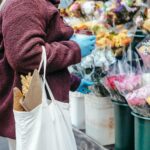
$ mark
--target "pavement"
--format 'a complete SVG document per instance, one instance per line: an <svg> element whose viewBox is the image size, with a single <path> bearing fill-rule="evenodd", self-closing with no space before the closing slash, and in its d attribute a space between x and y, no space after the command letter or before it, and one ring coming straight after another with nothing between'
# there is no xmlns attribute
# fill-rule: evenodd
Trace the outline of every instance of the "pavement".
<svg viewBox="0 0 150 150"><path fill-rule="evenodd" d="M1 137L0 138L0 150L10 150L8 148L8 144L6 139Z"/></svg>

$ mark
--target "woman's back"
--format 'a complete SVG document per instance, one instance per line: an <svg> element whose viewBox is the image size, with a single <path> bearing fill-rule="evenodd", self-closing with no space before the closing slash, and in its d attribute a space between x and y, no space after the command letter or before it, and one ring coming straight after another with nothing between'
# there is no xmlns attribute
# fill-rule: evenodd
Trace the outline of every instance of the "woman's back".
<svg viewBox="0 0 150 150"><path fill-rule="evenodd" d="M68 41L73 34L73 30L69 26L65 25L63 21L60 16L58 11L52 3L45 0L7 0L6 4L0 13L0 74L0 136L15 138L15 132L13 112L13 88L17 87L21 89L20 78L21 74L25 75L29 72L31 72L38 67L41 60L41 54L42 50L41 45L43 45L46 47L47 57L47 80L49 84L56 99L61 101L68 102L69 98L69 92L71 85L71 77L67 69L68 66L72 64L79 63L81 59L81 55L79 46L73 41ZM79 85L80 81L78 80L75 85L76 88Z"/></svg>

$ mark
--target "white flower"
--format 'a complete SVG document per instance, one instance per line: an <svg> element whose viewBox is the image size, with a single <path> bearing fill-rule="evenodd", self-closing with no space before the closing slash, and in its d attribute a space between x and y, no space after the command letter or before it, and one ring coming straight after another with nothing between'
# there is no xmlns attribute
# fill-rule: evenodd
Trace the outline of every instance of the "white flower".
<svg viewBox="0 0 150 150"><path fill-rule="evenodd" d="M94 13L95 7L95 2L93 1L88 1L86 2L81 5L81 9L82 13L86 15L86 16L91 15Z"/></svg>

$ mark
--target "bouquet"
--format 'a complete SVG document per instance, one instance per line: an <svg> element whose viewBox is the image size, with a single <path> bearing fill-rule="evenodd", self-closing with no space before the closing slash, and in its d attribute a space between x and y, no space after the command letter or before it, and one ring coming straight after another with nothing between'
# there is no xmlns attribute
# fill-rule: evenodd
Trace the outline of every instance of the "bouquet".
<svg viewBox="0 0 150 150"><path fill-rule="evenodd" d="M113 101L118 101L119 102L126 103L126 99L125 99L123 95L122 97L122 93L121 95L117 88L115 84L115 82L122 83L123 79L124 81L125 75L126 74L118 74L120 75L115 75L109 76L105 78L104 83L105 86L108 90L110 92L111 98Z"/></svg>
<svg viewBox="0 0 150 150"><path fill-rule="evenodd" d="M107 77L105 80L105 84L109 90L111 94L112 98L114 101L118 101L121 102L126 103L126 100L125 95L130 92L132 92L140 87L142 83L142 76L139 74L118 74L120 75L115 75Z"/></svg>
<svg viewBox="0 0 150 150"><path fill-rule="evenodd" d="M142 76L139 74L131 74L127 75L127 73L124 77L124 80L123 78L122 82L115 81L115 85L119 92L123 95L125 95L125 94L133 91L137 89L141 86L142 82Z"/></svg>
<svg viewBox="0 0 150 150"><path fill-rule="evenodd" d="M143 32L148 33L150 32L150 8L148 6L144 9L141 9L138 15L136 16L135 21L136 24L139 28L140 26L140 28Z"/></svg>
<svg viewBox="0 0 150 150"><path fill-rule="evenodd" d="M96 46L101 49L106 49L104 48L110 47L115 57L118 58L122 57L122 56L124 52L132 41L132 38L127 34L130 32L129 29L125 28L124 25L118 25L118 27L114 21L113 24L109 23L109 17L110 14L114 14L110 18L114 18L115 15L119 13L119 12L115 14L115 10L122 5L122 1L109 1L105 2L99 1L86 1L78 0L73 3L70 7L64 10L60 10L65 19L67 23L73 27L74 31L74 33L78 34L95 35L96 37ZM122 9L119 10L122 12ZM119 19L118 17L117 20Z"/></svg>
<svg viewBox="0 0 150 150"><path fill-rule="evenodd" d="M130 72L130 67L137 67L137 63L136 58L131 60L126 59L126 62L124 59L124 53L126 53L129 47L132 49L132 53L134 53L133 48L133 39L137 30L136 21L135 17L139 15L144 12L145 16L141 24L142 28L147 31L149 16L149 10L146 6L144 0L137 0L133 1L127 0L88 1L87 1L83 0L77 0L70 6L66 9L60 9L62 15L69 25L73 27L76 36L83 36L96 35L96 47L91 55L83 59L81 63L77 65L71 66L71 72L72 72L81 77L94 82L95 84L93 91L94 93L98 93L104 95L103 89L107 89L111 95L114 100L125 103L127 102L125 96L129 92L131 92L137 89L141 86L141 75L136 72ZM139 53L140 56L144 58L143 54ZM148 58L144 61L148 62ZM137 22L142 21L137 19ZM115 68L116 71L111 71ZM133 84L126 84L131 82ZM150 63L144 63L147 65Z"/></svg>
<svg viewBox="0 0 150 150"><path fill-rule="evenodd" d="M117 32L113 31L110 30L110 26L106 25L108 24L103 24L97 21L94 21L94 20L90 22L85 22L77 24L73 26L74 30L75 33L78 34L95 35L96 37L96 46L100 49L108 49L108 47L112 51L114 56L117 58L122 56L126 49L129 45L131 43L132 39L128 34L129 31L122 26L117 27Z"/></svg>
<svg viewBox="0 0 150 150"><path fill-rule="evenodd" d="M144 13L145 16L144 21L142 25L143 29L147 31L148 32L150 32L150 8L147 8L145 11L145 15Z"/></svg>
<svg viewBox="0 0 150 150"><path fill-rule="evenodd" d="M103 7L104 3L105 2L97 1L88 1L78 0L76 1L70 6L66 9L60 9L60 12L62 16L67 17L73 17L80 18L86 20L90 20L94 18L97 19L100 17L99 9Z"/></svg>
<svg viewBox="0 0 150 150"><path fill-rule="evenodd" d="M78 76L87 80L92 81L95 83L93 88L91 89L96 95L107 96L109 95L108 91L102 83L102 79L107 75L109 68L116 60L112 53L109 49L101 50L103 49L96 48L92 53L92 54L82 59L81 63L73 66L69 69L71 73L78 75Z"/></svg>
<svg viewBox="0 0 150 150"><path fill-rule="evenodd" d="M115 90L115 96L118 95L123 97L125 101L126 101L133 111L133 112L145 117L150 117L150 80L150 73L144 70L143 68L139 69L140 68L133 69L133 66L131 66L132 70L129 71L128 74L126 74L112 80L113 83L110 85L115 89L111 92L113 93ZM111 83L110 81L109 83Z"/></svg>
<svg viewBox="0 0 150 150"><path fill-rule="evenodd" d="M141 57L144 63L144 66L146 70L149 70L150 68L150 35L147 36L147 37L136 46L137 51Z"/></svg>
<svg viewBox="0 0 150 150"><path fill-rule="evenodd" d="M141 69L137 68L134 68L138 66L134 66L130 64L133 64L130 62L129 64L129 60L128 57L130 57L125 54L127 53L125 53L122 59L117 61L114 66L113 65L109 71L109 73L105 78L104 82L103 82L106 88L109 90L112 100L115 101L123 103L127 103L125 96L127 93L131 92L136 89L137 89L141 86L142 82L142 77L140 73Z"/></svg>
<svg viewBox="0 0 150 150"><path fill-rule="evenodd" d="M138 87L139 88L134 89L131 93L130 90L125 96L127 101L129 105L133 111L133 112L145 117L150 117L150 89L149 91L150 87L150 80L149 82L150 77L150 73L146 72L143 72L141 75L141 81ZM129 84L131 84L130 82Z"/></svg>
<svg viewBox="0 0 150 150"><path fill-rule="evenodd" d="M133 91L132 93L128 93L126 96L127 101L129 105L133 111L134 112L142 116L146 117L150 117L150 89L149 91L150 87L150 84L144 86L142 86L138 89Z"/></svg>
<svg viewBox="0 0 150 150"><path fill-rule="evenodd" d="M118 60L114 63L116 64L114 64L109 68L109 72L105 78L104 77L103 83L104 85L108 90L110 94L112 100L124 103L126 103L126 99L125 98L119 91L116 85L116 83L121 84L126 78L127 72L129 69L128 70L129 65L127 63L125 58L124 58L120 60Z"/></svg>
<svg viewBox="0 0 150 150"><path fill-rule="evenodd" d="M105 3L105 4L107 8L108 20L109 23L114 26L114 24L124 24L129 22L132 21L133 18L139 9L139 5L138 7L133 1L129 0L111 0L113 1L109 1Z"/></svg>

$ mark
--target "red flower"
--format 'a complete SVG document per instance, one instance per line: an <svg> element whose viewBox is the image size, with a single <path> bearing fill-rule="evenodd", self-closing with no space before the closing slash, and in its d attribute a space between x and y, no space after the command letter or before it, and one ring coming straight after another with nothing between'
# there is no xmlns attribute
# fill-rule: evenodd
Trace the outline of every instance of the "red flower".
<svg viewBox="0 0 150 150"><path fill-rule="evenodd" d="M116 89L115 81L116 83L116 81L119 82L123 82L125 78L125 75L112 75L114 76L110 76L106 78L105 83L108 88L112 90Z"/></svg>

